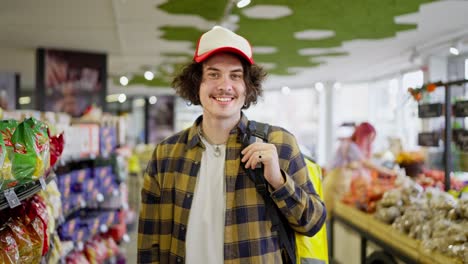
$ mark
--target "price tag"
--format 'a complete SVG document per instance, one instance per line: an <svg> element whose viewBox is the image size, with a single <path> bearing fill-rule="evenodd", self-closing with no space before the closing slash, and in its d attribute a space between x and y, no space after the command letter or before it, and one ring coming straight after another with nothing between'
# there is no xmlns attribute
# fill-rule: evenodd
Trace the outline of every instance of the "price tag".
<svg viewBox="0 0 468 264"><path fill-rule="evenodd" d="M44 179L44 177L40 177L39 180L42 190L46 190L47 185Z"/></svg>
<svg viewBox="0 0 468 264"><path fill-rule="evenodd" d="M10 208L14 208L20 205L21 203L13 189L12 188L4 191L4 195L10 207Z"/></svg>
<svg viewBox="0 0 468 264"><path fill-rule="evenodd" d="M436 132L423 132L418 134L418 145L421 146L432 146L437 147L439 146L440 134Z"/></svg>
<svg viewBox="0 0 468 264"><path fill-rule="evenodd" d="M442 115L443 111L443 105L440 103L435 103L433 104L422 104L418 105L418 117L421 118L427 118L438 117Z"/></svg>
<svg viewBox="0 0 468 264"><path fill-rule="evenodd" d="M468 130L462 129L454 129L453 132L453 140L462 151L468 151Z"/></svg>
<svg viewBox="0 0 468 264"><path fill-rule="evenodd" d="M453 113L455 117L464 117L468 116L468 101L458 101L460 102L456 102L453 106Z"/></svg>

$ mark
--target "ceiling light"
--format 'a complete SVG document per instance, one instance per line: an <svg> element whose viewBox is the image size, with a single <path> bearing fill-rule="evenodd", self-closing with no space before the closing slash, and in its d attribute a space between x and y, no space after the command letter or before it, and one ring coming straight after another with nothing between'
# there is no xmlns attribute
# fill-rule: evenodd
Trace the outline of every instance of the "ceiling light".
<svg viewBox="0 0 468 264"><path fill-rule="evenodd" d="M144 74L145 79L149 81L153 80L154 78L154 73L150 71L146 71Z"/></svg>
<svg viewBox="0 0 468 264"><path fill-rule="evenodd" d="M135 99L133 102L135 107L144 107L145 105L145 101L146 103L145 99L141 98L137 98L139 99Z"/></svg>
<svg viewBox="0 0 468 264"><path fill-rule="evenodd" d="M237 7L240 8L246 7L246 6L250 4L251 1L249 0L241 0L237 2Z"/></svg>
<svg viewBox="0 0 468 264"><path fill-rule="evenodd" d="M467 79L468 81L468 59L465 59L465 79Z"/></svg>
<svg viewBox="0 0 468 264"><path fill-rule="evenodd" d="M120 103L124 103L125 102L127 98L125 94L121 94L118 96L118 100Z"/></svg>
<svg viewBox="0 0 468 264"><path fill-rule="evenodd" d="M31 101L31 97L27 96L25 97L20 97L19 100L19 104L24 105L29 104Z"/></svg>
<svg viewBox="0 0 468 264"><path fill-rule="evenodd" d="M342 87L340 82L335 82L333 86L335 90L340 90L341 88Z"/></svg>
<svg viewBox="0 0 468 264"><path fill-rule="evenodd" d="M149 97L149 103L151 104L155 104L157 101L157 97L156 96L153 96Z"/></svg>
<svg viewBox="0 0 468 264"><path fill-rule="evenodd" d="M315 88L317 92L322 92L324 88L324 84L320 82L316 82L318 83L315 83Z"/></svg>
<svg viewBox="0 0 468 264"><path fill-rule="evenodd" d="M450 47L449 52L454 55L456 56L459 55L459 50L458 49L454 47Z"/></svg>
<svg viewBox="0 0 468 264"><path fill-rule="evenodd" d="M126 76L122 76L121 78L120 76L120 84L124 86L128 85L129 81L129 80Z"/></svg>
<svg viewBox="0 0 468 264"><path fill-rule="evenodd" d="M119 94L111 94L106 96L106 100L108 103L112 103L117 101L118 99Z"/></svg>
<svg viewBox="0 0 468 264"><path fill-rule="evenodd" d="M290 90L291 91L289 87L288 86L284 86L281 88L281 92L285 95L286 95L290 94Z"/></svg>

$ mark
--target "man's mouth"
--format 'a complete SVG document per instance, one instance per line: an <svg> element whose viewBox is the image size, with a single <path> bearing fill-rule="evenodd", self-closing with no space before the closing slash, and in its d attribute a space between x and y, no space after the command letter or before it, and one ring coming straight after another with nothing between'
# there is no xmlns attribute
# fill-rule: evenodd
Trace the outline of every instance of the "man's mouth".
<svg viewBox="0 0 468 264"><path fill-rule="evenodd" d="M233 100L235 98L231 97L214 97L215 100L222 102L229 102Z"/></svg>

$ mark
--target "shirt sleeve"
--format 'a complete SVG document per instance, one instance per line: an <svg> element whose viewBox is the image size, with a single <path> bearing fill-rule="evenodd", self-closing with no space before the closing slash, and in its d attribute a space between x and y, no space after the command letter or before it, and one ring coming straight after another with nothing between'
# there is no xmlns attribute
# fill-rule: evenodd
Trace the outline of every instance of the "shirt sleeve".
<svg viewBox="0 0 468 264"><path fill-rule="evenodd" d="M308 174L308 170L306 164L293 135L284 131L282 136L280 132L272 132L271 134L278 133L279 138L283 139L283 142L276 144L280 160L280 166L285 180L285 184L270 194L280 210L286 218L293 229L298 232L308 236L311 236L318 232L324 223L326 218L326 212L324 204L316 192Z"/></svg>
<svg viewBox="0 0 468 264"><path fill-rule="evenodd" d="M361 161L364 159L364 155L357 145L354 143L350 143L349 145L349 149L347 153L348 161L351 162Z"/></svg>
<svg viewBox="0 0 468 264"><path fill-rule="evenodd" d="M141 203L138 228L138 263L159 263L159 240L160 222L159 224L160 214L159 210L160 202L160 186L157 177L157 162L153 155L153 159L149 162L144 176L144 180L141 195Z"/></svg>

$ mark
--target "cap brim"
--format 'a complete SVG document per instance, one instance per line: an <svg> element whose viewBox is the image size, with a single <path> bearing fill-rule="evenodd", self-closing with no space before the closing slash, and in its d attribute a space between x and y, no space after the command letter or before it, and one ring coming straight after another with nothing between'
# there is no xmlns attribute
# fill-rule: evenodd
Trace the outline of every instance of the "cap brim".
<svg viewBox="0 0 468 264"><path fill-rule="evenodd" d="M238 49L231 47L219 47L221 48L214 49L199 56L194 57L194 60L198 63L205 61L205 60L216 53L223 52L235 53L235 54L239 55L246 60L251 64L254 64L254 62L253 58L248 57L245 53Z"/></svg>

